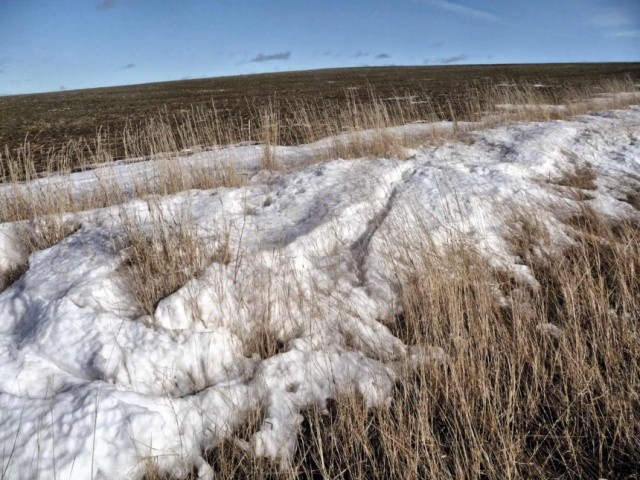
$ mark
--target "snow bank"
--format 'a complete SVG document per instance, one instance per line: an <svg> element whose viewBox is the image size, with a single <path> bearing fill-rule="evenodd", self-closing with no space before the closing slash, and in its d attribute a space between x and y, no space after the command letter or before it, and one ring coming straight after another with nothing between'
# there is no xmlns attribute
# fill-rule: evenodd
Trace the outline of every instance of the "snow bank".
<svg viewBox="0 0 640 480"><path fill-rule="evenodd" d="M142 220L149 219L148 204L142 200L78 215L81 228L56 246L30 255L28 272L0 295L0 467L5 478L92 478L141 478L150 459L163 471L179 476L195 465L204 478L213 474L200 455L224 439L256 409L264 411L263 425L247 445L254 453L287 460L293 452L302 410L346 391L358 390L371 406L388 402L393 383L403 362L428 358L443 359L437 348L420 353L393 336L387 325L397 311L394 277L388 258L399 238L412 238L419 243L425 230L439 243L462 233L492 262L527 275L505 241L505 217L511 208L553 203L563 193L543 182L588 162L597 173L597 188L585 202L611 216L638 215L624 200L627 190L640 188L640 107L553 122L521 124L473 133L474 143L415 149L408 160L335 160L288 173L258 173L260 146L247 146L194 154L180 161L216 166L233 157L252 177L247 188L187 192L154 200L162 211L187 211L202 236L212 242L228 234L233 255L229 264L212 263L203 274L160 302L153 317L139 317L118 272L124 258L115 239L122 230L120 208L135 211ZM77 189L91 188L99 174L133 180L150 162L124 163L71 176ZM277 354L265 359L246 349L266 325L283 343ZM311 146L277 148L278 160L291 167L302 163L314 149L326 148L326 140ZM0 235L0 253L17 251L15 235ZM544 221L559 230L559 223L551 216ZM410 133L428 126L403 126ZM563 199L568 208L576 202Z"/></svg>

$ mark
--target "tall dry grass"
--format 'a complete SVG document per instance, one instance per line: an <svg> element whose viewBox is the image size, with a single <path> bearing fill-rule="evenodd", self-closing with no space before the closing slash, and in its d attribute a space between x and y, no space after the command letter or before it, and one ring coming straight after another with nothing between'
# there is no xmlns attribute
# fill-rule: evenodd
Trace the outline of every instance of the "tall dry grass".
<svg viewBox="0 0 640 480"><path fill-rule="evenodd" d="M134 174L132 179L120 179L101 174L102 170L96 170L96 181L93 188L89 189L75 186L70 174L56 175L52 173L50 179L35 178L34 182L23 182L14 176L11 185L0 190L0 222L12 222L68 213L73 213L120 204L132 198L140 198L152 195L169 195L192 189L212 189L221 187L234 188L246 185L246 176L237 171L231 162L226 162L214 168L203 164L188 165L175 159L159 158L154 162L149 163L138 173Z"/></svg>
<svg viewBox="0 0 640 480"><path fill-rule="evenodd" d="M611 223L587 207L565 218L574 242L563 251L541 255L548 238L542 225L522 216L514 220L511 239L514 251L531 270L539 284L522 283L507 272L494 269L467 243L459 238L443 249L411 238L397 238L394 262L399 283L401 313L389 324L394 333L409 345L442 347L447 357L443 362L407 363L401 372L390 406L369 409L356 393L329 400L327 410L313 408L305 412L293 465L284 469L263 459L252 457L238 440L224 442L205 455L219 478L347 478L354 479L391 478L512 479L531 478L634 478L640 471L640 294L640 232L637 223ZM261 422L252 421L238 431L237 439L249 438Z"/></svg>
<svg viewBox="0 0 640 480"><path fill-rule="evenodd" d="M448 99L432 99L427 89L415 92L400 92L392 98L381 98L372 90L364 101L347 92L346 100L305 101L273 98L268 106L251 109L248 119L240 114L222 117L215 105L201 105L178 113L162 109L154 116L139 124L128 123L121 132L110 132L97 127L95 138L71 140L58 150L31 143L27 138L22 146L14 150L4 149L0 155L0 182L24 181L53 172L65 173L93 168L97 165L119 158L138 159L152 158L160 155L171 156L243 142L260 142L265 146L264 167L273 168L274 145L294 145L311 143L323 138L366 130L377 132L370 148L337 146L343 156L394 155L397 149L392 145L389 152L388 143L404 141L390 138L385 130L389 127L415 122L458 121L482 121L478 127L487 127L514 121L553 120L600 109L624 107L639 100L624 94L639 91L632 79L597 82L588 87L542 86L505 82L497 84L480 84L468 86ZM354 142L362 142L362 136L353 136Z"/></svg>
<svg viewBox="0 0 640 480"><path fill-rule="evenodd" d="M6 148L0 155L0 181L12 186L0 189L0 222L9 222L98 208L121 203L129 198L158 194L171 194L186 190L243 186L246 180L231 160L216 167L200 163L184 164L184 157L194 152L244 142L260 142L263 149L261 167L270 171L280 168L275 146L314 142L324 138L330 138L328 145L313 152L311 163L337 158L406 158L407 148L453 140L466 141L465 132L458 128L459 120L473 120L475 130L512 122L556 119L600 109L621 107L640 102L637 86L630 80L603 82L588 88L576 89L567 88L549 89L528 85L501 84L468 88L464 97L467 102L454 108L451 102L433 101L426 92L383 99L370 92L368 100L363 101L350 94L344 102L311 103L290 99L272 103L257 110L251 120L221 120L215 107L200 107L176 114L163 110L142 125L130 125L117 135L100 130L91 142L81 139L70 141L60 149L49 149L42 161L42 149L26 140L23 146L12 152ZM74 171L95 169L115 158L114 144L120 145L131 160L153 159L136 179L133 188L128 191L123 180L106 176L99 179L97 188L90 192L77 192L69 175ZM412 134L394 131L390 127L415 122L435 122L441 120L453 120L453 128L435 128ZM50 182L32 182L43 177L55 178ZM562 103L564 108L548 107Z"/></svg>
<svg viewBox="0 0 640 480"><path fill-rule="evenodd" d="M117 239L118 245L124 256L121 271L121 275L125 285L131 293L140 312L149 316L153 315L158 302L180 288L189 280L200 274L209 264L214 256L210 245L197 231L196 226L186 210L175 212L164 211L155 203L147 202L147 210L144 214L122 210L120 216L123 229Z"/></svg>
<svg viewBox="0 0 640 480"><path fill-rule="evenodd" d="M130 125L117 135L99 129L95 138L90 142L83 139L68 142L61 149L49 149L42 160L42 149L26 140L23 146L11 152L7 147L0 156L0 181L12 187L0 189L0 222L9 222L98 208L121 203L129 198L158 194L170 194L186 190L243 186L247 177L239 173L232 159L215 168L209 165L179 161L178 156L240 142L259 142L263 145L262 168L272 170L280 168L276 153L276 145L307 143L330 137L329 147L316 149L309 161L316 162L334 158L405 158L408 147L466 138L457 125L460 120L476 120L475 129L517 121L550 120L604 108L622 107L640 101L640 96L631 96L629 92L638 93L635 84L630 80L605 82L583 89L543 89L530 85L502 84L467 88L465 104L454 109L451 102L433 101L426 92L383 99L370 92L368 101L357 100L352 94L343 102L310 103L287 99L256 110L251 120L222 120L214 107L200 107L176 114L163 110L142 125ZM75 171L93 169L115 158L114 144L122 145L125 155L133 160L153 159L135 180L133 188L128 191L123 180L111 177L99 177L98 186L90 192L78 192L68 175ZM453 121L453 129L425 129L423 133L410 134L389 130L393 126L416 122L433 122L444 119ZM43 177L55 178L49 182L33 182ZM565 108L548 108L564 101ZM510 109L501 109L500 105L512 105Z"/></svg>
<svg viewBox="0 0 640 480"><path fill-rule="evenodd" d="M52 247L79 229L79 222L71 216L60 216L50 215L22 222L17 225L9 239L17 244L19 258L10 263L8 267L0 268L0 293L17 281L28 269L29 257L32 253Z"/></svg>

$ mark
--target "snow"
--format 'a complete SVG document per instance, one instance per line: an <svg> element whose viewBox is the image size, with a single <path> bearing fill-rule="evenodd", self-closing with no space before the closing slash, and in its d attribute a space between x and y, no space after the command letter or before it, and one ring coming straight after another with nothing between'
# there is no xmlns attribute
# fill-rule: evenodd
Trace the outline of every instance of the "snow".
<svg viewBox="0 0 640 480"><path fill-rule="evenodd" d="M511 111L530 110L537 110L553 112L565 112L567 108L566 105L540 104L498 104L494 106L499 110Z"/></svg>
<svg viewBox="0 0 640 480"><path fill-rule="evenodd" d="M115 238L123 232L121 209L136 213L143 222L150 219L148 203L142 199L77 215L80 228L56 246L30 255L28 272L0 295L0 470L6 478L141 478L150 459L164 472L178 476L196 466L204 478L214 474L201 455L231 433L258 409L264 412L263 424L246 445L247 450L285 462L292 456L302 411L345 392L358 391L370 406L389 402L394 380L407 362L447 361L439 347L421 348L406 345L387 328L398 311L394 274L389 258L404 239L419 244L426 231L438 245L460 234L471 240L488 261L510 270L527 282L535 282L506 242L508 214L518 207L533 215L544 208L546 225L563 241L559 210L551 208L560 199L570 209L578 204L544 182L588 162L597 173L597 189L586 203L616 218L639 214L623 200L628 189L638 189L640 169L640 107L634 107L559 121L524 123L470 133L474 141L413 148L406 160L376 159L334 160L310 166L311 154L327 148L335 138L300 147L276 147L276 156L287 172L259 172L261 145L244 145L196 153L172 161L218 168L233 160L250 177L246 188L193 191L152 199L162 212L187 212L202 236L213 245L228 234L233 255L229 264L214 263L159 304L153 316L143 317L133 309L131 296L118 275L124 257ZM159 159L139 160L72 174L69 178L77 192L94 188L101 175L127 183L152 174ZM0 224L0 268L6 268L19 257L20 248L13 224ZM277 354L263 359L245 349L266 325L284 344ZM391 130L396 133L423 133L433 129L453 130L453 124L412 124ZM558 333L545 323L539 329L552 335Z"/></svg>

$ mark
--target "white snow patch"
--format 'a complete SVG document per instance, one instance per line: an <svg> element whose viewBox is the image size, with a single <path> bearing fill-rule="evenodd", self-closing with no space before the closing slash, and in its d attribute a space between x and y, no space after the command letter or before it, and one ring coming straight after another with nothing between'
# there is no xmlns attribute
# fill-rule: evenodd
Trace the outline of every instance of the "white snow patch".
<svg viewBox="0 0 640 480"><path fill-rule="evenodd" d="M536 110L564 112L568 108L564 105L542 104L499 104L495 105L496 109L508 111L529 110Z"/></svg>

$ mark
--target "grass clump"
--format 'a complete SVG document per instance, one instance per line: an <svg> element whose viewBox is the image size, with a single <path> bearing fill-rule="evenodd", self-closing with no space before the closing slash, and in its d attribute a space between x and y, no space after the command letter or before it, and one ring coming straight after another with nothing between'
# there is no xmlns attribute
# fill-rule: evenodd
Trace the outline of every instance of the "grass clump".
<svg viewBox="0 0 640 480"><path fill-rule="evenodd" d="M149 221L143 222L139 219L126 214L122 214L124 233L120 241L123 248L124 260L122 270L125 281L141 311L147 315L153 315L158 302L183 286L188 280L197 276L208 264L212 256L207 244L203 238L199 236L195 225L185 215L175 216L163 211L156 205L148 202Z"/></svg>
<svg viewBox="0 0 640 480"><path fill-rule="evenodd" d="M45 216L32 220L19 223L15 229L15 233L12 237L18 242L19 250L20 260L11 264L9 268L4 269L0 269L0 293L10 286L22 276L28 269L28 261L29 257L32 253L52 247L79 229L79 224L75 219L56 216Z"/></svg>
<svg viewBox="0 0 640 480"><path fill-rule="evenodd" d="M589 163L581 165L577 165L574 169L563 169L559 177L551 182L556 185L573 189L593 191L597 189L596 181L597 177L595 170Z"/></svg>
<svg viewBox="0 0 640 480"><path fill-rule="evenodd" d="M188 165L176 160L161 158L137 174L130 186L116 178L111 178L96 171L96 186L90 190L77 189L69 176L52 176L29 183L22 183L16 178L9 187L0 189L0 222L11 222L34 219L46 216L74 213L121 204L132 198L141 198L152 195L169 195L193 189L205 190L219 188L236 188L246 185L246 175L240 174L230 161L213 168L200 164Z"/></svg>

